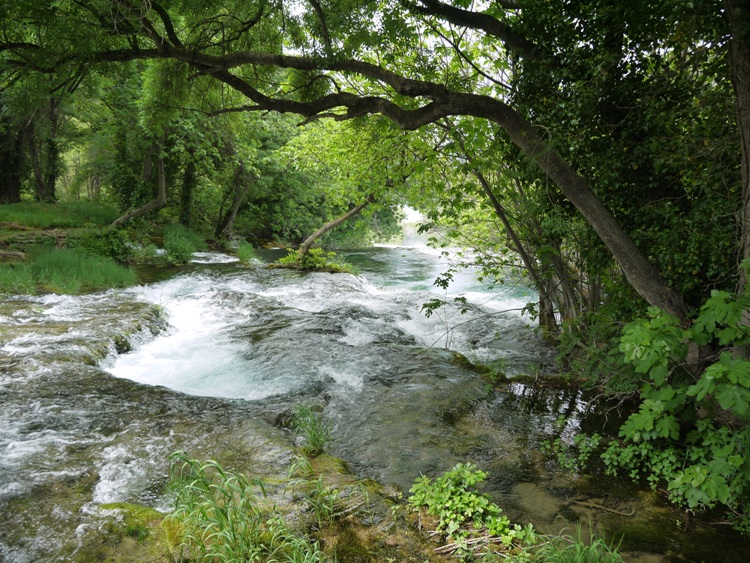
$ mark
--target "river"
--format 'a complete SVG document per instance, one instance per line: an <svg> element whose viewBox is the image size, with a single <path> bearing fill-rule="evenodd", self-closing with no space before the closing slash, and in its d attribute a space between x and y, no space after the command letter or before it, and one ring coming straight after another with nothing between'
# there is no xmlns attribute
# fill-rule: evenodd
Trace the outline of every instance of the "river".
<svg viewBox="0 0 750 563"><path fill-rule="evenodd" d="M343 254L359 271L359 275L293 272L264 266L283 252L263 251L258 262L247 265L220 253L198 254L189 266L149 273L154 280L134 288L76 297L52 295L6 299L0 306L0 561L74 561L99 532L102 505L117 502L141 503L166 512L170 498L165 492L169 453L181 449L198 458L236 459L251 455L259 473L281 474L290 463L294 439L282 424L298 403L314 404L332 425L331 453L345 460L354 473L406 490L420 474L436 475L459 462L472 461L491 474L487 489L513 519L554 526L555 517L588 518L610 535L634 532L627 546L636 560L645 551L657 561L702 559L726 539L713 528L687 534L674 523L674 514L664 507L640 508L648 493L607 479L580 479L564 475L540 451L540 443L552 434L569 440L579 431L609 432L616 421L591 410L582 392L536 385L528 378L494 387L461 359L491 364L511 376L555 377L552 351L540 341L521 309L533 295L521 285L484 286L469 272L459 273L447 294L432 282L446 267L445 258L426 248L383 246ZM637 506L648 517L638 530L621 514ZM447 301L428 318L420 309L432 298ZM452 302L459 294L467 303Z"/></svg>

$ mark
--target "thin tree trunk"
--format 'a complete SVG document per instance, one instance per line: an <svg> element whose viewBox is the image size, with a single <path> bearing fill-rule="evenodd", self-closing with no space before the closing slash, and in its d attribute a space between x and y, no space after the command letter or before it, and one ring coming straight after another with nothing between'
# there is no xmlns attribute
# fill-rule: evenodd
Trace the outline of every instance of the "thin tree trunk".
<svg viewBox="0 0 750 563"><path fill-rule="evenodd" d="M59 111L56 100L50 99L49 124L49 130L48 135L44 142L44 164L43 189L42 200L48 202L52 202L56 201L56 184L59 173L59 147L57 141L57 135L59 123Z"/></svg>
<svg viewBox="0 0 750 563"><path fill-rule="evenodd" d="M153 210L163 207L166 203L166 179L163 155L160 153L157 162L157 168L158 194L156 198L143 206L120 217L113 222L111 226L115 227L120 225L135 217L143 215Z"/></svg>
<svg viewBox="0 0 750 563"><path fill-rule="evenodd" d="M305 240L299 248L300 255L303 255L307 253L315 242L318 239L326 233L342 223L358 214L368 205L374 201L374 195L371 194L366 197L364 202L353 208L343 215L325 224L317 230Z"/></svg>
<svg viewBox="0 0 750 563"><path fill-rule="evenodd" d="M38 201L44 201L43 197L45 189L43 173L40 159L36 133L35 120L32 118L29 122L27 130L27 134L29 154L33 174L35 190L35 199Z"/></svg>
<svg viewBox="0 0 750 563"><path fill-rule="evenodd" d="M15 203L20 201L20 179L19 170L21 159L21 147L23 140L23 136L22 132L18 132L15 137L9 123L5 119L0 128L0 204L5 203Z"/></svg>
<svg viewBox="0 0 750 563"><path fill-rule="evenodd" d="M194 157L195 153L194 149L191 148L187 150L187 161L185 165L181 194L180 219L180 223L187 228L190 227L192 208L193 194L197 181L196 169Z"/></svg>
<svg viewBox="0 0 750 563"><path fill-rule="evenodd" d="M731 71L735 97L735 110L740 142L742 197L742 207L740 211L741 243L740 255L743 261L750 259L750 0L723 0L729 22L731 38ZM748 273L741 267L740 272L738 292L742 293L748 289ZM735 348L735 353L744 357L750 357L750 346L743 346ZM742 324L750 327L750 311L743 311Z"/></svg>
<svg viewBox="0 0 750 563"><path fill-rule="evenodd" d="M216 227L214 235L215 239L221 239L226 233L230 231L241 206L257 179L249 172L241 162L235 170L233 186L234 188L234 199L231 207L224 214L223 207L223 202L220 212L220 219Z"/></svg>
<svg viewBox="0 0 750 563"><path fill-rule="evenodd" d="M539 293L539 322L540 326L547 336L553 336L559 332L554 313L554 308L551 294L548 290L548 284L541 276L536 266L535 261L528 253L509 220L504 208L495 195L488 181L481 171L475 169L471 170L479 181L485 194L491 203L495 213L502 223L513 244L513 249L521 258L527 271ZM463 149L463 141L461 143Z"/></svg>

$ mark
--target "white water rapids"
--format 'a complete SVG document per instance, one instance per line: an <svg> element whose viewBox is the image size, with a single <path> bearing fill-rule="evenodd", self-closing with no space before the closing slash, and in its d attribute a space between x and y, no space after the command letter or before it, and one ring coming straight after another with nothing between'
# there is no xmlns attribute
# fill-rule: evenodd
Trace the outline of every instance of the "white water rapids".
<svg viewBox="0 0 750 563"><path fill-rule="evenodd" d="M431 285L443 266L428 252L405 248L383 247L349 254L348 258L362 265L361 275L266 271L259 266L214 272L198 271L155 284L130 290L140 299L160 305L167 313L170 327L167 333L140 345L134 352L116 357L105 369L114 375L151 385L159 385L194 395L237 398L253 400L296 391L308 384L328 380L358 390L364 378L380 369L378 345L386 343L449 348L465 354L473 361L503 360L517 370L538 359L537 344L520 312L528 295L520 288L503 288L490 294L468 274L456 278L457 289L447 295ZM428 318L420 311L423 304L436 296L450 302ZM469 299L468 309L463 315L451 299L460 293ZM223 262L222 255L206 255L200 261Z"/></svg>

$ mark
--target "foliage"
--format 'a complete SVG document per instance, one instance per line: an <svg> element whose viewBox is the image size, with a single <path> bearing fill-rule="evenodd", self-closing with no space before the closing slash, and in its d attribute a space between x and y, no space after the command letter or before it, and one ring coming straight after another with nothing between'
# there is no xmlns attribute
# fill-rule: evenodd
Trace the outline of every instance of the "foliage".
<svg viewBox="0 0 750 563"><path fill-rule="evenodd" d="M585 386L601 388L611 395L627 395L637 391L641 384L641 377L630 365L623 362L618 347L624 323L617 319L628 318L632 313L619 309L614 306L604 306L598 312L585 313L564 323L560 334L556 340L557 361L563 371L572 375Z"/></svg>
<svg viewBox="0 0 750 563"><path fill-rule="evenodd" d="M134 284L136 280L135 272L117 264L111 259L89 254L75 249L49 249L38 252L29 263L10 264L0 264L0 291L12 293L29 293L46 292L74 294L117 287L124 287Z"/></svg>
<svg viewBox="0 0 750 563"><path fill-rule="evenodd" d="M122 263L129 262L133 257L133 251L134 247L124 230L112 228L105 229L86 229L76 235L67 242L72 246L83 249L89 253L107 257Z"/></svg>
<svg viewBox="0 0 750 563"><path fill-rule="evenodd" d="M173 551L170 555L178 560L211 561L243 561L318 562L324 560L318 544L292 533L283 520L268 507L264 507L262 501L265 491L263 483L258 479L251 480L243 475L227 471L217 462L210 460L203 463L190 458L183 452L177 452L171 456L172 485L177 491L174 511L165 518L163 523Z"/></svg>
<svg viewBox="0 0 750 563"><path fill-rule="evenodd" d="M164 228L164 245L167 261L175 265L183 264L189 261L193 253L205 249L205 243L201 237L179 224L173 224Z"/></svg>
<svg viewBox="0 0 750 563"><path fill-rule="evenodd" d="M731 353L731 347L746 345L750 340L742 315L750 305L748 295L735 296L721 291L713 291L691 326L684 330L677 320L657 309L649 309L649 318L635 321L626 327L620 346L627 362L649 379L640 389L641 401L639 409L628 418L619 431L624 443L613 443L603 456L609 472L614 473L624 469L633 478L645 477L654 489L665 482L671 500L692 510L705 510L720 506L727 510L740 528L748 529L750 515L750 361ZM694 372L686 362L690 348L697 351L699 346L710 347L718 351L699 372Z"/></svg>
<svg viewBox="0 0 750 563"><path fill-rule="evenodd" d="M509 549L533 542L536 535L531 524L523 527L517 524L512 525L509 519L502 514L502 509L491 501L488 496L476 491L476 486L487 478L487 474L469 463L463 464L459 463L452 469L434 480L424 476L420 477L410 489L409 505L416 511L423 509L429 514L438 518L436 531L455 544L460 555L465 556L483 544L496 544L503 549Z"/></svg>
<svg viewBox="0 0 750 563"><path fill-rule="evenodd" d="M338 257L335 252L328 251L318 248L312 248L307 253L292 252L277 261L274 265L279 267L286 268L297 269L305 271L319 271L333 273L353 273L353 267Z"/></svg>
<svg viewBox="0 0 750 563"><path fill-rule="evenodd" d="M305 444L303 449L306 454L314 457L323 452L331 437L331 431L330 424L324 419L308 405L301 404L296 407L293 418L293 424L296 431L304 440Z"/></svg>
<svg viewBox="0 0 750 563"><path fill-rule="evenodd" d="M574 437L572 445L569 445L560 438L557 438L553 441L544 441L541 445L543 451L550 453L555 456L559 464L564 470L575 473L581 473L585 470L592 453L597 450L601 441L601 437L597 432L590 436L583 434L579 434Z"/></svg>

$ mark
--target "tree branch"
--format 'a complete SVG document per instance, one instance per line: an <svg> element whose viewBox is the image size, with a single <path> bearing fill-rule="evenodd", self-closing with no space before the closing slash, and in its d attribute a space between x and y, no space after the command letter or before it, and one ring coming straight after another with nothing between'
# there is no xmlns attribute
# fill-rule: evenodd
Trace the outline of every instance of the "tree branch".
<svg viewBox="0 0 750 563"><path fill-rule="evenodd" d="M457 8L436 0L416 0L417 4L410 0L402 0L407 8L413 12L424 15L433 16L458 26L479 30L499 39L509 48L530 59L539 59L539 47L524 37L516 33L507 25L491 15Z"/></svg>

